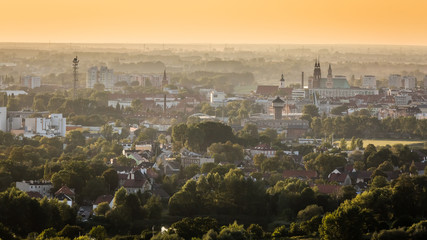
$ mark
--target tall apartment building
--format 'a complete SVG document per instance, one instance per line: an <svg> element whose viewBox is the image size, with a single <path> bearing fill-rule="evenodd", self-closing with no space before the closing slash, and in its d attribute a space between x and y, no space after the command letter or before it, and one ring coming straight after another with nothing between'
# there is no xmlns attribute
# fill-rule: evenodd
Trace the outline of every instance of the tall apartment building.
<svg viewBox="0 0 427 240"><path fill-rule="evenodd" d="M362 88L375 89L376 89L376 77L372 75L364 75L362 79Z"/></svg>
<svg viewBox="0 0 427 240"><path fill-rule="evenodd" d="M404 76L402 79L402 84L405 89L414 89L416 88L416 84L417 80L416 77L412 76Z"/></svg>
<svg viewBox="0 0 427 240"><path fill-rule="evenodd" d="M99 70L97 66L89 68L86 77L86 88L93 88L96 83L98 83L103 84L106 89L111 89L113 88L115 83L116 83L116 78L114 74L114 70L112 69L108 69L108 67L103 66L99 68Z"/></svg>
<svg viewBox="0 0 427 240"><path fill-rule="evenodd" d="M32 76L28 75L26 76L22 76L20 80L21 80L21 85L28 88L33 89L41 86L41 77L36 76Z"/></svg>
<svg viewBox="0 0 427 240"><path fill-rule="evenodd" d="M392 74L389 76L388 87L391 88L400 88L404 87L402 85L402 79L401 75L397 74Z"/></svg>

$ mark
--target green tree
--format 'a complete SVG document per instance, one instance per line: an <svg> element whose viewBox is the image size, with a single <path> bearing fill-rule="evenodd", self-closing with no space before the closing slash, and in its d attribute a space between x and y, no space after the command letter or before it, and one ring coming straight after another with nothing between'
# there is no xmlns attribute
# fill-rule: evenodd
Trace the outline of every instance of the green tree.
<svg viewBox="0 0 427 240"><path fill-rule="evenodd" d="M111 192L115 190L118 186L119 180L118 175L115 169L113 168L109 168L102 173L102 176L107 187L109 192Z"/></svg>
<svg viewBox="0 0 427 240"><path fill-rule="evenodd" d="M108 203L107 202L103 202L99 204L94 210L95 214L98 216L105 216L106 214L110 209L110 207Z"/></svg>
<svg viewBox="0 0 427 240"><path fill-rule="evenodd" d="M81 227L77 226L68 225L68 223L62 230L58 232L58 236L72 239L76 238L83 233L84 233L84 231Z"/></svg>
<svg viewBox="0 0 427 240"><path fill-rule="evenodd" d="M89 231L88 235L92 238L96 239L97 240L103 240L107 238L107 233L105 228L103 227L105 226L98 225L98 226L91 227L93 228Z"/></svg>
<svg viewBox="0 0 427 240"><path fill-rule="evenodd" d="M322 224L319 228L321 239L328 240L350 240L352 239L357 240L361 239L363 232L364 223L364 219L362 211L359 206L354 205L349 202L345 202L335 211L324 216Z"/></svg>
<svg viewBox="0 0 427 240"><path fill-rule="evenodd" d="M297 218L301 221L307 221L313 218L313 217L320 216L323 214L323 208L315 204L311 205L309 205L304 208L304 209L299 211L297 215Z"/></svg>

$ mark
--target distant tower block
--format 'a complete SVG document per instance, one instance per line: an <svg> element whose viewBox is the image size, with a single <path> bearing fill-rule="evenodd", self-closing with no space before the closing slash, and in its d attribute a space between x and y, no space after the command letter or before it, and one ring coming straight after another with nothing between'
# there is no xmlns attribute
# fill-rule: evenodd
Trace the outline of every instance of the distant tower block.
<svg viewBox="0 0 427 240"><path fill-rule="evenodd" d="M77 55L73 60L73 65L72 63L73 69L74 78L73 89L73 97L74 101L76 99L77 91L78 74L78 67L79 61Z"/></svg>
<svg viewBox="0 0 427 240"><path fill-rule="evenodd" d="M284 102L278 95L277 97L274 101L273 99L272 105L274 109L275 116L275 120L281 120L282 118L282 111L284 106Z"/></svg>
<svg viewBox="0 0 427 240"><path fill-rule="evenodd" d="M281 76L279 88L285 88L285 81L283 73Z"/></svg>

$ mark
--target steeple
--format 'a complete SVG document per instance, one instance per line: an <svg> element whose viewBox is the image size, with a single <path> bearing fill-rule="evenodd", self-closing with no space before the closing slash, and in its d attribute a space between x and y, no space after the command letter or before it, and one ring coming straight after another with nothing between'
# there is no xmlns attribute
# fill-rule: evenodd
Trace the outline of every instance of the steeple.
<svg viewBox="0 0 427 240"><path fill-rule="evenodd" d="M331 65L330 63L329 65L327 79L326 83L326 87L329 88L333 88L333 79Z"/></svg>
<svg viewBox="0 0 427 240"><path fill-rule="evenodd" d="M162 86L164 86L168 85L168 82L166 73L166 69L165 68L162 82Z"/></svg>
<svg viewBox="0 0 427 240"><path fill-rule="evenodd" d="M285 88L285 81L283 73L281 76L279 88Z"/></svg>
<svg viewBox="0 0 427 240"><path fill-rule="evenodd" d="M320 67L320 63L317 58L316 60L313 76L313 85L312 83L313 88L320 88L321 71Z"/></svg>

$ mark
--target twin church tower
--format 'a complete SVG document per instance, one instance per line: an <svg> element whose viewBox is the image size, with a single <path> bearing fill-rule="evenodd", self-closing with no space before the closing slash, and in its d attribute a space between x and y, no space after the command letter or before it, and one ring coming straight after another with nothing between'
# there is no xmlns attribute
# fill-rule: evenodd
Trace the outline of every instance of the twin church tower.
<svg viewBox="0 0 427 240"><path fill-rule="evenodd" d="M324 87L329 88L334 88L334 84L333 80L331 64L329 64L328 73L324 86L321 85L324 85L320 83L322 83L321 72L320 63L317 59L315 63L313 77L309 79L308 86L309 89L313 89L324 88Z"/></svg>

